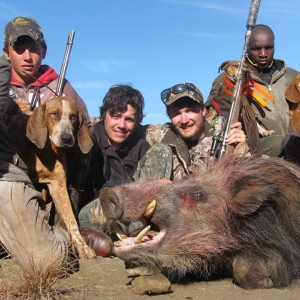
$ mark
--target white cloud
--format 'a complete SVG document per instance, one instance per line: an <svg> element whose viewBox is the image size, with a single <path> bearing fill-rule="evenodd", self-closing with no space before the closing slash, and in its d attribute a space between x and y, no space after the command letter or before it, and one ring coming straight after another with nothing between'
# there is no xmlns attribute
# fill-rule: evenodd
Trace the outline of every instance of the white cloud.
<svg viewBox="0 0 300 300"><path fill-rule="evenodd" d="M220 38L228 36L228 34L217 34L205 32L191 32L179 31L173 32L176 34L185 35L195 37L201 37L216 38Z"/></svg>
<svg viewBox="0 0 300 300"><path fill-rule="evenodd" d="M92 71L94 71L104 73L109 73L117 69L124 68L126 68L131 65L131 63L127 61L120 61L116 59L112 59L108 61L101 60L90 63L84 63L83 66L84 67Z"/></svg>
<svg viewBox="0 0 300 300"><path fill-rule="evenodd" d="M12 7L6 4L1 1L0 0L0 4L1 12L4 13L3 11L4 9L6 13L14 13L15 11Z"/></svg>
<svg viewBox="0 0 300 300"><path fill-rule="evenodd" d="M219 4L220 2L219 0L203 1L196 0L192 1L178 0L158 0L158 1L171 4L172 5L178 5L194 7L204 9L223 12L233 14L243 14L248 12L250 7L251 1L245 5L241 0L239 3L235 0L227 0L223 1L223 4ZM271 13L273 17L280 17L284 13L298 16L299 14L300 3L299 0L289 0L287 5L286 1L278 0L274 0L270 1L262 1L260 5L260 13L266 14L268 17ZM265 9L261 11L262 6Z"/></svg>
<svg viewBox="0 0 300 300"><path fill-rule="evenodd" d="M204 3L203 4L202 0L200 4L199 1L192 1L174 0L161 0L161 2L163 2L178 5L190 6L197 7L205 9L212 10L223 11L233 13L241 13L245 11L245 9L240 9L228 4L227 0L225 2L224 0L224 5L216 4L212 3L212 1Z"/></svg>

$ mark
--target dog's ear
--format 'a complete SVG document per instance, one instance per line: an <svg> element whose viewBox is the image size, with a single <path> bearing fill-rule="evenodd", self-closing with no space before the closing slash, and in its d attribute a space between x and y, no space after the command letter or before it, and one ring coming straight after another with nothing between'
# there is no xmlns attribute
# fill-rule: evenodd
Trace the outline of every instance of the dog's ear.
<svg viewBox="0 0 300 300"><path fill-rule="evenodd" d="M218 72L223 71L226 69L226 65L231 61L225 61L219 66L218 71Z"/></svg>
<svg viewBox="0 0 300 300"><path fill-rule="evenodd" d="M43 149L45 146L46 142L48 138L48 132L45 119L45 105L41 105L34 110L28 121L26 131L26 135L30 141L36 145L39 149Z"/></svg>
<svg viewBox="0 0 300 300"><path fill-rule="evenodd" d="M79 120L79 126L77 138L79 147L82 153L87 154L91 149L93 145L93 141L88 127L81 112L81 111L78 112Z"/></svg>
<svg viewBox="0 0 300 300"><path fill-rule="evenodd" d="M299 103L300 101L300 75L298 74L288 86L285 92L285 96L287 99L288 100L293 103Z"/></svg>

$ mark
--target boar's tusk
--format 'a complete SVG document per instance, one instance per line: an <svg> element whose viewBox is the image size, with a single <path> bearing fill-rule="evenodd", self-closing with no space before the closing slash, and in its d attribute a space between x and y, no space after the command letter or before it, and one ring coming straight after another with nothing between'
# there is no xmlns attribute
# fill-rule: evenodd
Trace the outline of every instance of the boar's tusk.
<svg viewBox="0 0 300 300"><path fill-rule="evenodd" d="M120 234L116 232L115 232L117 236L119 239L120 240L122 241L128 237L125 235Z"/></svg>
<svg viewBox="0 0 300 300"><path fill-rule="evenodd" d="M116 222L114 222L113 225L114 230L117 236L120 240L123 240L127 238L127 236L124 232Z"/></svg>
<svg viewBox="0 0 300 300"><path fill-rule="evenodd" d="M149 225L143 229L138 235L135 239L134 243L136 244L140 244L142 241L143 236L150 230L151 226Z"/></svg>
<svg viewBox="0 0 300 300"><path fill-rule="evenodd" d="M156 200L152 200L147 207L144 213L145 218L146 217L150 217L153 213L156 206Z"/></svg>

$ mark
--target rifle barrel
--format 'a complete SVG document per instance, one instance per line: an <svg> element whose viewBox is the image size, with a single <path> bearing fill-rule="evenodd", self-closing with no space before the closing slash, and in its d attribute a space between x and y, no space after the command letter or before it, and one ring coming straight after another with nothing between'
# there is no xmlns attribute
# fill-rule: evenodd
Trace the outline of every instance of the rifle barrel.
<svg viewBox="0 0 300 300"><path fill-rule="evenodd" d="M68 37L66 48L62 64L61 68L60 75L57 86L56 90L56 94L61 95L64 81L69 59L74 38L75 34L75 30L71 30Z"/></svg>
<svg viewBox="0 0 300 300"><path fill-rule="evenodd" d="M223 141L221 146L219 158L223 157L228 153L232 153L234 149L234 146L226 144L226 137L233 123L238 121L239 116L240 112L241 102L241 98L243 90L243 85L245 81L245 74L244 67L247 50L251 33L252 28L255 26L258 12L261 0L252 0L249 12L246 26L247 30L245 36L245 40L239 67L237 71L236 81L232 103L228 119L224 133Z"/></svg>
<svg viewBox="0 0 300 300"><path fill-rule="evenodd" d="M247 29L252 28L255 26L258 13L261 0L252 0L252 1L249 12L247 23Z"/></svg>

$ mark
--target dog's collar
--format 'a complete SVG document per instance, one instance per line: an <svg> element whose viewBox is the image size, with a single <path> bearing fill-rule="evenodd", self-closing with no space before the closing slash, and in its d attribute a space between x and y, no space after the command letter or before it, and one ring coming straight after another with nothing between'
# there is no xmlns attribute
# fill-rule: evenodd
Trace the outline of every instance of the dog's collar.
<svg viewBox="0 0 300 300"><path fill-rule="evenodd" d="M63 151L59 148L55 146L55 145L51 143L51 148L54 153L59 156L63 159L66 160L66 156L64 151Z"/></svg>

